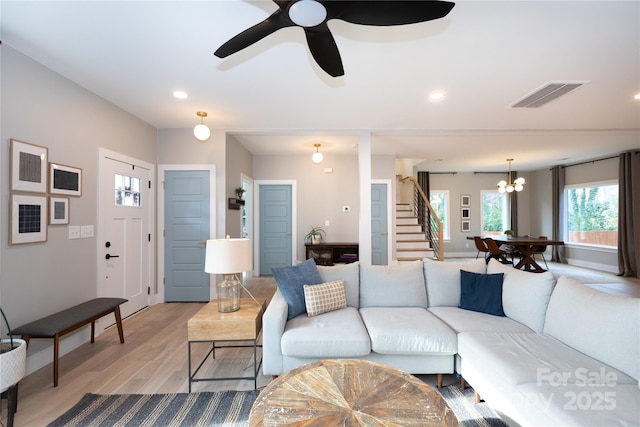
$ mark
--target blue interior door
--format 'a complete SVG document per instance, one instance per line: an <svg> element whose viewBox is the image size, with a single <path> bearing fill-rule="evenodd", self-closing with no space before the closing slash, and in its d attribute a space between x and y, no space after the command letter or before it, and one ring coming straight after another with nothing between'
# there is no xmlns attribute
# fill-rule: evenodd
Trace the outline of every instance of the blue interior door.
<svg viewBox="0 0 640 427"><path fill-rule="evenodd" d="M209 171L166 171L165 177L165 302L208 302L210 298L210 277L204 270L205 248L204 242L210 238L210 183Z"/></svg>
<svg viewBox="0 0 640 427"><path fill-rule="evenodd" d="M292 264L292 185L260 185L259 195L260 227L260 275L271 275L274 267L288 266Z"/></svg>
<svg viewBox="0 0 640 427"><path fill-rule="evenodd" d="M387 198L387 184L372 184L371 191L371 225L372 265L388 265L388 231Z"/></svg>

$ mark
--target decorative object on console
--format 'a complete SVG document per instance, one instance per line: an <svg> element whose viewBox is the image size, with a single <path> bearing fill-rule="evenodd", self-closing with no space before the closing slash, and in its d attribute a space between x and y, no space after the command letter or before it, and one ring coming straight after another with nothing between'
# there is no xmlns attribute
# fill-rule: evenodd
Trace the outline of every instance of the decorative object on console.
<svg viewBox="0 0 640 427"><path fill-rule="evenodd" d="M205 272L212 274L222 274L225 279L217 284L218 311L223 312L231 312L239 310L240 306L240 300L241 288L244 288L255 302L255 299L239 280L236 273L244 272L253 269L252 250L250 239L231 238L228 236L224 239L211 239L206 241Z"/></svg>
<svg viewBox="0 0 640 427"><path fill-rule="evenodd" d="M235 191L237 199L242 200L243 200L243 194L247 191L242 187L238 187L233 191Z"/></svg>
<svg viewBox="0 0 640 427"><path fill-rule="evenodd" d="M320 164L323 160L323 154L319 152L319 147L322 145L318 143L315 143L314 146L316 148L316 152L312 154L312 161L316 164Z"/></svg>
<svg viewBox="0 0 640 427"><path fill-rule="evenodd" d="M525 182L525 178L519 177L514 181L512 181L511 170L511 162L514 160L511 158L506 160L509 162L508 181L502 180L497 184L498 190L501 193L507 192L510 193L514 191L519 192L523 190Z"/></svg>
<svg viewBox="0 0 640 427"><path fill-rule="evenodd" d="M255 43L280 29L295 26L299 26L304 30L309 48L317 64L332 77L344 76L343 66L338 48L327 24L329 20L338 19L350 23L365 25L384 26L411 24L437 19L446 16L454 6L454 3L443 1L383 0L355 1L339 1L294 0L292 1L274 1L279 7L273 14L261 22L243 31L226 42L213 53L216 57L225 58Z"/></svg>
<svg viewBox="0 0 640 427"><path fill-rule="evenodd" d="M321 243L324 238L325 236L326 238L325 232L322 228L318 227L311 226L311 230L305 236L305 243L317 244Z"/></svg>
<svg viewBox="0 0 640 427"><path fill-rule="evenodd" d="M195 126L193 131L195 137L198 141L203 142L209 139L210 135L210 129L205 125L203 121L205 116L206 118L208 113L199 111L197 115L201 120L199 124Z"/></svg>

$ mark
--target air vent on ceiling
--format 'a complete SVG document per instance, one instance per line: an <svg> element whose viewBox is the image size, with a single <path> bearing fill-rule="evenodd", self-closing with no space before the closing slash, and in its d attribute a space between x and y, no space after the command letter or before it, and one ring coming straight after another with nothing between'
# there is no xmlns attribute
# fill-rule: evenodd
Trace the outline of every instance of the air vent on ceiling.
<svg viewBox="0 0 640 427"><path fill-rule="evenodd" d="M537 89L511 104L508 108L538 108L588 83L587 81L580 81L576 82L550 82Z"/></svg>

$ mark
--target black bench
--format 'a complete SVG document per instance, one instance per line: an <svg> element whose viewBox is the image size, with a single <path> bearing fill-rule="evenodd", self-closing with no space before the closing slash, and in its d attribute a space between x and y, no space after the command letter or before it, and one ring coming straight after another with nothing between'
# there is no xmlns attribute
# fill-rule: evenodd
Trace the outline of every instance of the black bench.
<svg viewBox="0 0 640 427"><path fill-rule="evenodd" d="M91 343L94 343L95 331L95 321L104 316L113 312L118 330L120 342L124 344L124 337L120 309L120 305L128 301L127 299L117 298L96 298L83 303L16 328L12 331L14 335L21 335L28 345L30 338L54 338L54 387L58 386L58 374L59 340L61 336L78 329L86 325L91 324Z"/></svg>

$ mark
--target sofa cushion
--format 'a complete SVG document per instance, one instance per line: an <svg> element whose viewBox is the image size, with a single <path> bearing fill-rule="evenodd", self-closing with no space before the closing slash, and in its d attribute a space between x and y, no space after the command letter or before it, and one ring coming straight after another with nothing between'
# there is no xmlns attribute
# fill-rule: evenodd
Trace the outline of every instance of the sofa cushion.
<svg viewBox="0 0 640 427"><path fill-rule="evenodd" d="M331 266L317 266L319 272L323 279L323 282L342 280L344 283L347 305L352 307L359 308L359 289L360 285L359 276L359 262L352 262L354 263L342 264L338 264Z"/></svg>
<svg viewBox="0 0 640 427"><path fill-rule="evenodd" d="M304 296L306 309L308 316L313 316L347 307L343 280L339 280L315 285L304 285Z"/></svg>
<svg viewBox="0 0 640 427"><path fill-rule="evenodd" d="M465 310L455 307L430 307L429 311L445 322L457 333L470 331L483 332L509 332L532 333L531 329L516 321L507 317L495 316L473 311Z"/></svg>
<svg viewBox="0 0 640 427"><path fill-rule="evenodd" d="M359 309L361 316L370 336L372 351L381 354L426 355L435 354L440 355L447 354L454 355L457 351L457 334L443 322L425 309L416 307L367 307Z"/></svg>
<svg viewBox="0 0 640 427"><path fill-rule="evenodd" d="M450 262L436 261L426 258L423 260L424 268L424 274L426 281L429 307L442 306L448 306L457 307L460 303L460 295L461 291L460 282L460 270L464 270L476 273L486 273L486 262L483 258L469 261L454 261Z"/></svg>
<svg viewBox="0 0 640 427"><path fill-rule="evenodd" d="M404 262L388 266L376 265L360 265L360 307L427 307L427 297L423 272L422 261Z"/></svg>
<svg viewBox="0 0 640 427"><path fill-rule="evenodd" d="M544 325L546 311L556 280L551 272L535 273L528 272L504 265L492 258L487 267L487 273L493 274L498 273L504 273L502 302L505 315L527 326L537 332L542 332Z"/></svg>
<svg viewBox="0 0 640 427"><path fill-rule="evenodd" d="M584 285L571 278L564 276L559 278L548 307L544 332L562 341L571 347L622 371L636 379L640 380L640 307L640 298L630 298L609 294Z"/></svg>
<svg viewBox="0 0 640 427"><path fill-rule="evenodd" d="M500 273L496 274L479 274L461 270L461 295L459 308L499 316L505 316L502 305L502 287L504 274Z"/></svg>
<svg viewBox="0 0 640 427"><path fill-rule="evenodd" d="M362 357L370 354L371 346L369 336L357 309L350 307L311 317L303 315L295 317L287 322L281 341L281 351L284 356L307 358L325 358Z"/></svg>
<svg viewBox="0 0 640 427"><path fill-rule="evenodd" d="M304 298L304 290L303 286L306 284L319 284L323 282L313 257L297 265L275 268L271 268L278 287L288 305L288 320L306 312L306 308Z"/></svg>

